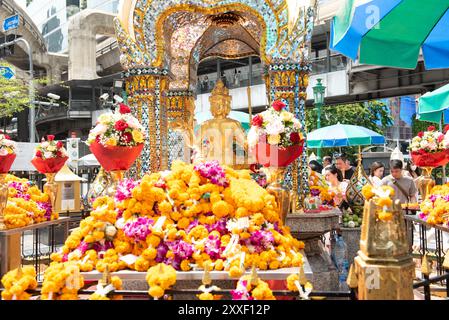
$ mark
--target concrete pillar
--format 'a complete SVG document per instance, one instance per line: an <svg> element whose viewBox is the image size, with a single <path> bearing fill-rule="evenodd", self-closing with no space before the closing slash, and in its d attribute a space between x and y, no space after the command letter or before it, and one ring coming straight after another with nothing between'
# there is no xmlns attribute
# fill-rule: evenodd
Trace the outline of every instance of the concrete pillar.
<svg viewBox="0 0 449 320"><path fill-rule="evenodd" d="M110 36L114 36L115 32L113 23L114 15L94 10L84 10L70 19L69 24L68 40L69 44L69 80L90 80L98 78L96 70L97 64L96 49L97 51L96 35L99 34Z"/></svg>

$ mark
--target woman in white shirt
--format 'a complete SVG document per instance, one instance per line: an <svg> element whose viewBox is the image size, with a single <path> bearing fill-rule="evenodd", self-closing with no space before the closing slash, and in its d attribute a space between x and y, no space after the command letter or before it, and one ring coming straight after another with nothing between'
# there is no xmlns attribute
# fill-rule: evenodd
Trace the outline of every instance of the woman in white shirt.
<svg viewBox="0 0 449 320"><path fill-rule="evenodd" d="M376 162L373 162L370 168L370 174L369 179L373 186L379 187L382 185L381 182L384 176L385 167L384 166L381 162Z"/></svg>

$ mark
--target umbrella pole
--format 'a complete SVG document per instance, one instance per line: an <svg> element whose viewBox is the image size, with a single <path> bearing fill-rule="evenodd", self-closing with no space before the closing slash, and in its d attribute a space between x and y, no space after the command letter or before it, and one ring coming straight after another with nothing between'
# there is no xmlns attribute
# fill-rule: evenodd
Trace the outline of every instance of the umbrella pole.
<svg viewBox="0 0 449 320"><path fill-rule="evenodd" d="M444 166L446 165L442 166L443 174L443 179L442 184L445 184L446 182L446 166ZM442 132L442 122L444 122L444 112L442 115L442 120L440 120L439 127L439 131Z"/></svg>

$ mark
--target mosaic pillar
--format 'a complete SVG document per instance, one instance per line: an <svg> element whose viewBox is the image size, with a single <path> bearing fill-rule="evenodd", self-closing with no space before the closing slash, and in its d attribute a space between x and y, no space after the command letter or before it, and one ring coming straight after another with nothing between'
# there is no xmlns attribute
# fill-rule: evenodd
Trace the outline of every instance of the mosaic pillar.
<svg viewBox="0 0 449 320"><path fill-rule="evenodd" d="M305 119L305 104L307 96L306 92L310 70L310 66L297 63L279 63L268 66L266 83L269 87L267 91L269 93L271 101L280 100L284 101L288 106L290 110L301 122L303 128L302 132L305 137L307 136L307 131ZM308 178L307 148L305 145L303 153L299 159L292 164L286 175L285 182L299 195L296 209L300 209L305 198L309 192Z"/></svg>
<svg viewBox="0 0 449 320"><path fill-rule="evenodd" d="M147 137L144 148L140 157L136 162L133 174L137 177L141 177L148 172L156 172L168 169L168 120L167 107L165 101L165 92L168 86L168 71L163 69L155 68L137 68L128 70L124 75L126 83L126 90L128 97L128 103L132 107L133 113L143 125Z"/></svg>
<svg viewBox="0 0 449 320"><path fill-rule="evenodd" d="M192 91L168 91L166 94L166 99L168 111L168 156L169 168L174 160L182 160L188 163L191 161L191 150L193 145L194 125L195 98Z"/></svg>

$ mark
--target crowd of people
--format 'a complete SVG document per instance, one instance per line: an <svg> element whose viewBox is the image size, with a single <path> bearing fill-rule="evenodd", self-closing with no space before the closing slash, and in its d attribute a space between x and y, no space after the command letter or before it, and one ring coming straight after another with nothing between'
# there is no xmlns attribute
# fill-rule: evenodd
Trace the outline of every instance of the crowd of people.
<svg viewBox="0 0 449 320"><path fill-rule="evenodd" d="M387 169L383 163L376 161L371 164L369 172L369 180L375 186L391 186L395 191L394 200L398 199L403 203L416 203L418 198L418 190L416 185L416 181L421 175L420 169L412 163L396 159L392 159L389 164L390 175L385 175ZM337 195L333 202L341 208L348 207L345 197L346 191L351 179L357 170L346 154L339 154L333 157L329 156L323 157L322 164L316 160L311 160L309 163L310 170L315 172L324 176L330 188Z"/></svg>

